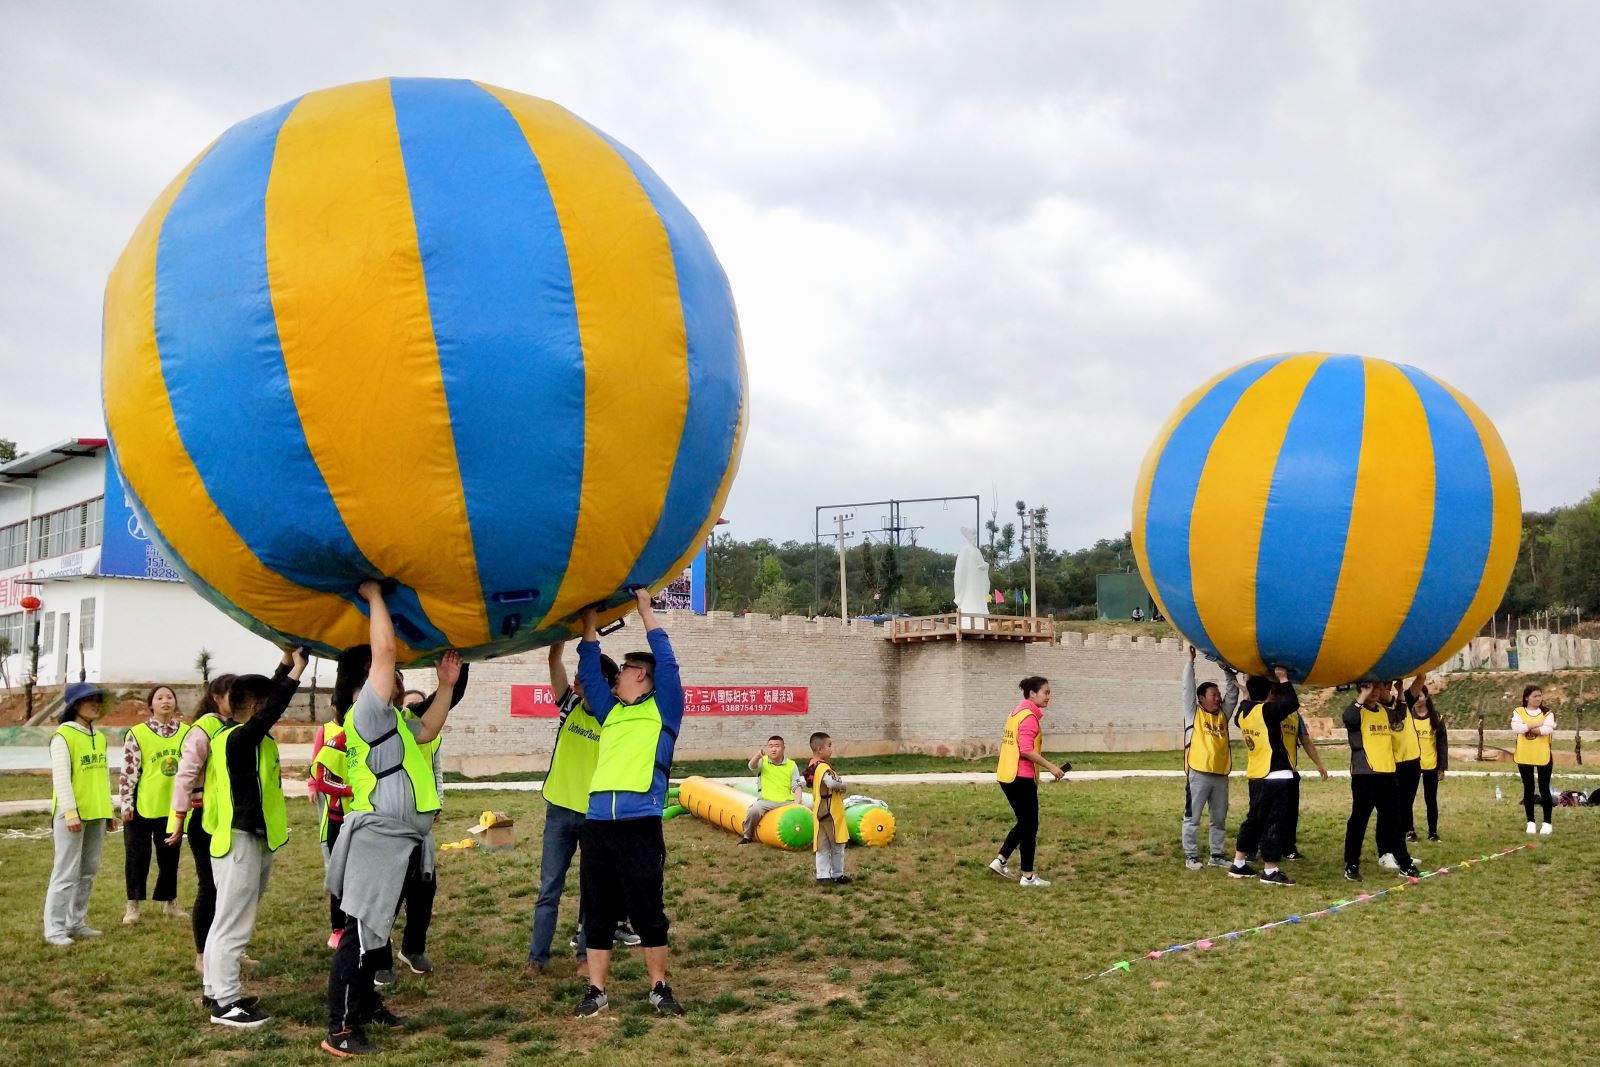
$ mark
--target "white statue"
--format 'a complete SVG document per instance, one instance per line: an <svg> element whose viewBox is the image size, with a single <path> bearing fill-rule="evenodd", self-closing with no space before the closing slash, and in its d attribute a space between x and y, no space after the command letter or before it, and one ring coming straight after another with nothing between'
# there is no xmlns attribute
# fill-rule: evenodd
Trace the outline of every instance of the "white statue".
<svg viewBox="0 0 1600 1067"><path fill-rule="evenodd" d="M988 615L989 565L976 544L977 530L963 526L962 531L965 542L957 554L954 570L955 601L959 612L965 614Z"/></svg>

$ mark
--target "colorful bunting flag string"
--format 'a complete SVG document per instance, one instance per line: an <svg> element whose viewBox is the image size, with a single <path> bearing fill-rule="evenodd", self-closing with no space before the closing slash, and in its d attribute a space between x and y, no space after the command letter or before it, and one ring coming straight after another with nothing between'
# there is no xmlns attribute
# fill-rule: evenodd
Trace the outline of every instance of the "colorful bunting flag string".
<svg viewBox="0 0 1600 1067"><path fill-rule="evenodd" d="M1440 876L1504 857L1525 849L1532 850L1537 847L1536 842L1529 842L1471 859L1465 859L1456 864L1425 871L1395 886L1370 893L1364 892L1348 899L1337 900L1320 910L1303 914L1295 914L1245 930L1234 931L1150 950L1142 955L1119 961L1097 973L1084 976L1087 981L1121 972L1131 972L1132 964L1159 960L1170 954L1192 950L1208 950L1224 942L1236 942L1249 935L1258 935L1281 926L1300 924L1308 920L1330 916L1361 904L1368 904L1393 894L1398 894L1428 878Z"/></svg>

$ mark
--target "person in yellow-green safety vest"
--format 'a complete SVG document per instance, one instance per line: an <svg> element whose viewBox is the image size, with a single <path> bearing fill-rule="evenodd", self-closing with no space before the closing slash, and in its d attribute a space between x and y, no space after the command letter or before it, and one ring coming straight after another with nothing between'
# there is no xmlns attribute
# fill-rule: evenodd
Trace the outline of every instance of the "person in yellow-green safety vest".
<svg viewBox="0 0 1600 1067"><path fill-rule="evenodd" d="M187 837L196 872L196 894L190 910L193 941L195 950L194 967L197 974L203 974L203 951L215 912L216 892L210 853L210 839L201 816L204 800L204 779L212 738L231 721L227 704L228 692L236 675L227 673L210 678L182 746L178 769L174 782L167 843L176 847ZM273 678L285 677L293 664L280 662ZM254 962L246 955L245 963Z"/></svg>
<svg viewBox="0 0 1600 1067"><path fill-rule="evenodd" d="M545 807L538 890L531 926L528 966L534 973L543 973L549 962L559 917L559 906L572 860L578 849L589 801L590 784L599 752L600 724L589 711L581 678L569 678L564 659L566 642L557 642L548 649L549 685L559 713L549 766L542 790ZM580 901L579 929L573 944L577 961L577 977L588 978L587 945L583 930ZM607 690L615 684L619 669L610 656L600 656L600 667Z"/></svg>
<svg viewBox="0 0 1600 1067"><path fill-rule="evenodd" d="M87 912L106 832L117 825L110 790L105 734L93 727L105 710L106 692L95 685L83 682L68 685L58 727L50 741L53 794L51 811L54 858L44 904L43 931L46 942L59 948L71 945L74 940L101 936L101 931L87 925Z"/></svg>
<svg viewBox="0 0 1600 1067"><path fill-rule="evenodd" d="M330 964L328 991L329 1026L321 1048L339 1058L375 1052L365 1030L368 1024L394 1028L406 1021L388 1010L375 988L375 975L389 940L408 871L418 865L421 877L433 876L433 851L426 847L440 802L431 762L423 749L444 729L453 701L433 699L419 718L408 718L392 704L403 688L396 670L397 645L394 627L380 584L369 579L358 588L369 618L369 644L348 648L338 658L334 691L335 707L348 708L344 721L348 783L352 789L338 841L328 861L325 890L338 897L348 920ZM458 653L446 650L436 664L440 691L453 691L464 670Z"/></svg>
<svg viewBox="0 0 1600 1067"><path fill-rule="evenodd" d="M680 669L668 637L653 613L649 589L635 588L635 602L651 651L630 652L623 660L613 692L604 682L595 608L584 609L584 636L578 647L578 673L592 714L600 726L600 741L581 841L580 878L590 979L574 1015L584 1019L595 1016L607 1009L606 985L614 935L620 921L629 918L641 941L650 988L647 1001L658 1014L683 1015L683 1010L667 982L669 924L663 901L666 854L662 821L670 767L685 708Z"/></svg>
<svg viewBox="0 0 1600 1067"><path fill-rule="evenodd" d="M317 816L325 875L331 853L337 842L342 825L345 801L351 797L352 791L344 779L347 773L342 711L329 702L329 719L319 726L313 738L312 759L308 774L308 793ZM329 894L329 948L337 950L347 920L337 897Z"/></svg>
<svg viewBox="0 0 1600 1067"><path fill-rule="evenodd" d="M308 657L302 648L292 651L290 671L276 679L257 674L236 677L227 695L233 723L216 733L207 763L203 820L210 839L212 870L217 889L216 910L203 954L204 999L214 1025L255 1030L270 1019L251 998L242 997L240 963L255 927L260 900L266 890L275 852L288 840L287 812L282 789L278 748L270 733L296 693Z"/></svg>
<svg viewBox="0 0 1600 1067"><path fill-rule="evenodd" d="M752 844L756 828L765 814L788 803L804 803L804 778L797 762L786 757L786 742L780 735L771 735L763 747L747 763L748 769L757 775L758 795L748 808L744 819L740 844Z"/></svg>
<svg viewBox="0 0 1600 1067"><path fill-rule="evenodd" d="M122 772L119 777L119 802L124 830L126 908L123 924L139 923L153 853L158 870L152 898L163 905L165 914L175 918L189 918L176 902L181 844L167 842L167 823L183 740L190 727L180 720L176 693L170 686L158 685L151 689L145 702L151 713L149 719L130 728L124 740Z"/></svg>

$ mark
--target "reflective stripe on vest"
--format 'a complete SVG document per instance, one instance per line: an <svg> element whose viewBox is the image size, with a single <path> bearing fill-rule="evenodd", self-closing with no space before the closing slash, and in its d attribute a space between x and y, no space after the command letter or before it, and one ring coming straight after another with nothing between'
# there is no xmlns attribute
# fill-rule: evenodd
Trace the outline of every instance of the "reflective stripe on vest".
<svg viewBox="0 0 1600 1067"><path fill-rule="evenodd" d="M1246 772L1249 779L1265 779L1270 771L1271 759L1271 748L1266 735L1266 728L1262 706L1258 704L1251 707L1240 716L1239 721L1242 740L1247 752Z"/></svg>
<svg viewBox="0 0 1600 1067"><path fill-rule="evenodd" d="M180 723L176 732L170 737L163 737L146 723L140 723L129 729L140 752L140 775L135 789L134 808L139 816L149 819L165 818L170 813L174 779L178 769L183 741L190 727Z"/></svg>
<svg viewBox="0 0 1600 1067"><path fill-rule="evenodd" d="M590 792L617 792L648 793L652 787L660 738L663 726L654 694L635 705L616 704L607 715L601 726L596 766Z"/></svg>
<svg viewBox="0 0 1600 1067"><path fill-rule="evenodd" d="M1020 725L1025 718L1034 713L1034 709L1030 706L1024 705L1012 713L1004 724L996 774L997 782L1008 783L1016 780L1021 759L1020 744ZM1035 751L1038 751L1038 739L1036 735Z"/></svg>
<svg viewBox="0 0 1600 1067"><path fill-rule="evenodd" d="M1409 712L1392 728L1393 732L1394 759L1398 762L1405 762L1420 759L1419 739L1416 731L1414 718Z"/></svg>
<svg viewBox="0 0 1600 1067"><path fill-rule="evenodd" d="M759 795L764 800L781 802L792 801L794 795L793 778L797 765L793 759L785 759L782 763L773 764L764 754L761 758L759 785Z"/></svg>
<svg viewBox="0 0 1600 1067"><path fill-rule="evenodd" d="M400 711L395 710L393 727L380 736L369 740L362 738L355 725L353 714L347 714L344 724L348 776L346 782L354 792L346 806L347 812L373 811L373 794L379 778L403 771L411 783L416 813L427 813L440 810L441 805L432 771L431 762L409 727L403 722ZM403 762L380 773L371 771L369 762L372 749L397 739L403 746Z"/></svg>
<svg viewBox="0 0 1600 1067"><path fill-rule="evenodd" d="M1381 706L1371 709L1362 704L1359 711L1363 749L1370 770L1375 773L1393 773L1395 769L1393 734L1387 711Z"/></svg>
<svg viewBox="0 0 1600 1067"><path fill-rule="evenodd" d="M1413 717L1414 721L1413 728L1418 739L1420 764L1422 770L1436 770L1438 765L1437 743L1433 716Z"/></svg>
<svg viewBox="0 0 1600 1067"><path fill-rule="evenodd" d="M846 843L850 837L846 820L843 793L827 791L823 784L825 775L832 772L831 766L825 761L819 761L813 769L813 831L814 851L820 851L822 846L821 819L825 803L832 825L832 835L835 843Z"/></svg>
<svg viewBox="0 0 1600 1067"><path fill-rule="evenodd" d="M543 795L548 802L568 810L583 813L587 811L591 784L598 758L602 727L580 699L561 723L553 748L550 767L543 788Z"/></svg>
<svg viewBox="0 0 1600 1067"><path fill-rule="evenodd" d="M1549 736L1523 734L1516 737L1515 762L1522 765L1543 766L1551 763L1551 749ZM1514 713L1531 729L1536 729L1545 721L1546 713L1541 709L1535 714L1524 708L1520 708Z"/></svg>
<svg viewBox="0 0 1600 1067"><path fill-rule="evenodd" d="M210 853L213 858L221 858L230 853L234 818L233 786L226 756L228 744L236 735L238 724L228 724L213 737L213 746L206 766L206 791L209 801L203 809L203 827L211 837ZM258 749L255 787L258 791L269 850L274 852L287 841L287 812L281 784L278 749L274 740L268 736L262 739Z"/></svg>
<svg viewBox="0 0 1600 1067"><path fill-rule="evenodd" d="M1197 706L1194 713L1193 728L1186 757L1186 768L1204 773L1225 775L1231 773L1231 752L1227 714L1220 710L1211 712Z"/></svg>
<svg viewBox="0 0 1600 1067"><path fill-rule="evenodd" d="M68 750L71 769L71 781L75 799L75 809L79 820L85 822L95 819L108 819L112 816L113 806L109 781L105 733L93 730L87 734L64 722L54 733L63 738ZM52 817L57 813L57 799L53 796Z"/></svg>

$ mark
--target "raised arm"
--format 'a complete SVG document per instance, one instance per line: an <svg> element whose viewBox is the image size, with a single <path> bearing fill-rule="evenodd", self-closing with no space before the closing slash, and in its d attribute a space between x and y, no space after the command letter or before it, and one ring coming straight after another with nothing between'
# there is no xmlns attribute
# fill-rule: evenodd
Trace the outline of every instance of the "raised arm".
<svg viewBox="0 0 1600 1067"><path fill-rule="evenodd" d="M570 684L570 680L563 659L565 647L565 641L560 641L550 646L548 654L548 663L550 684L553 698L558 702Z"/></svg>
<svg viewBox="0 0 1600 1067"><path fill-rule="evenodd" d="M585 696L585 704L596 721L602 723L616 703L616 699L605 679L601 666L601 651L595 609L585 608L582 615L584 636L578 647L578 675L583 684Z"/></svg>
<svg viewBox="0 0 1600 1067"><path fill-rule="evenodd" d="M456 701L443 702L430 699L426 711L420 716L414 735L419 744L427 744L439 735ZM449 690L453 693L465 670L459 655L454 649L445 653L436 668L438 687L435 693ZM392 679L393 673L392 666L388 674ZM370 676L367 684L373 683ZM376 669L376 657L373 664Z"/></svg>
<svg viewBox="0 0 1600 1067"><path fill-rule="evenodd" d="M369 607L369 642L371 649L371 661L366 686L381 703L392 703L397 649L393 624L378 582L369 580L360 585L359 592Z"/></svg>
<svg viewBox="0 0 1600 1067"><path fill-rule="evenodd" d="M1185 725L1185 744L1187 748L1189 733L1192 729L1196 702L1195 690L1196 686L1195 661L1196 651L1194 644L1189 644L1187 657L1183 665L1180 699L1182 705L1183 721Z"/></svg>

